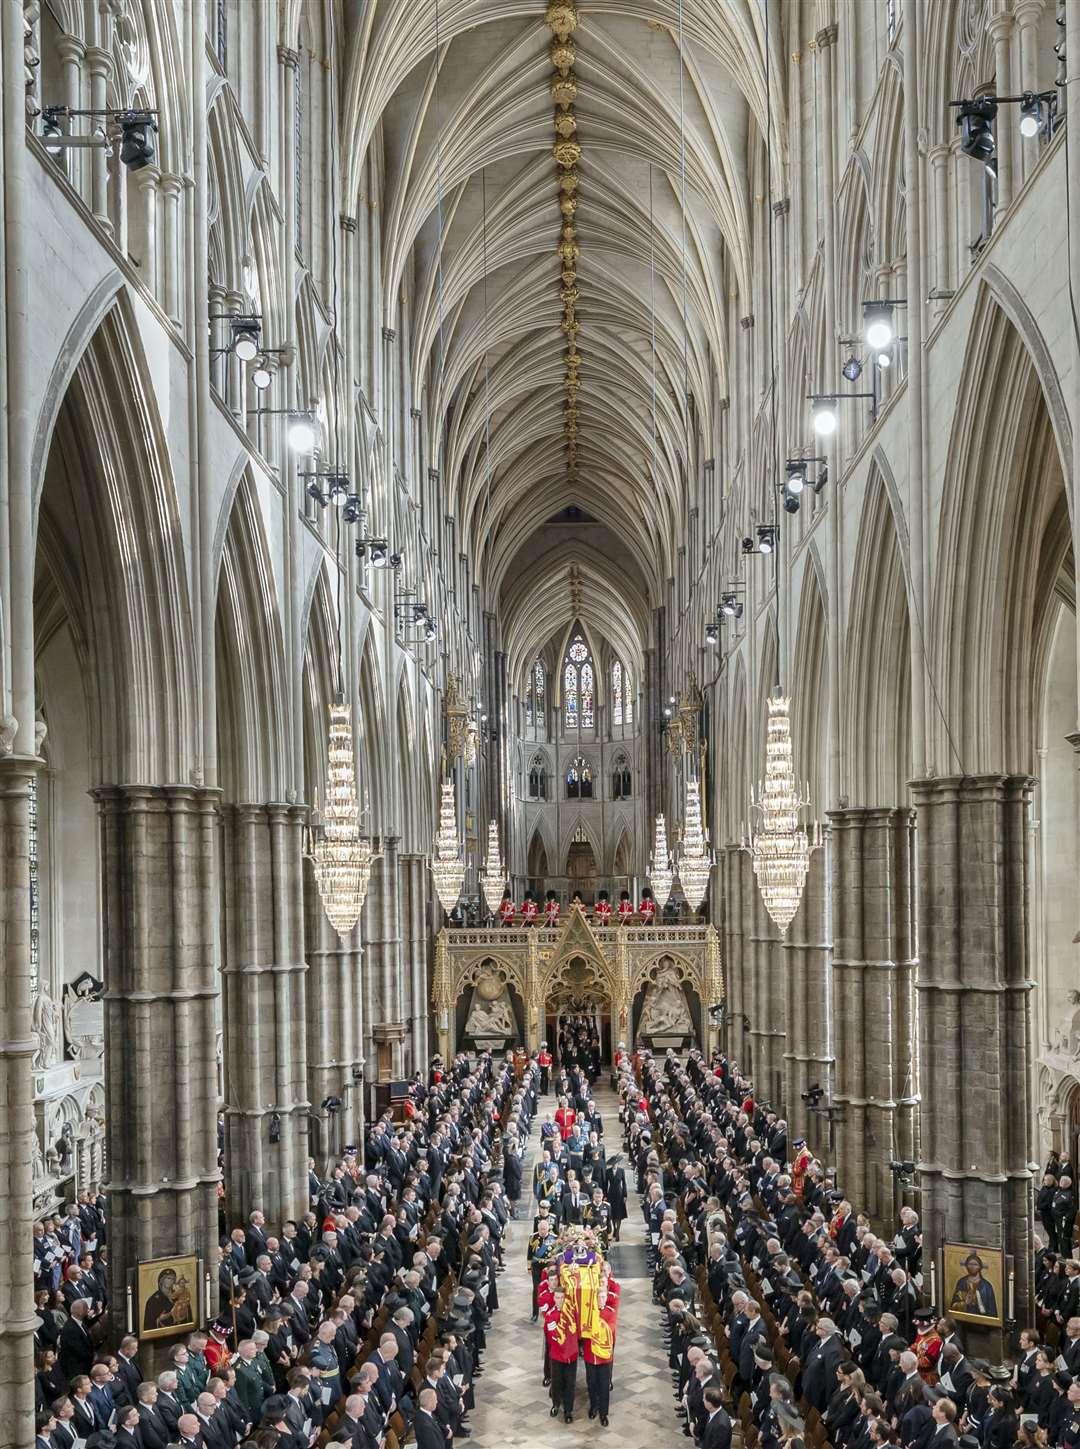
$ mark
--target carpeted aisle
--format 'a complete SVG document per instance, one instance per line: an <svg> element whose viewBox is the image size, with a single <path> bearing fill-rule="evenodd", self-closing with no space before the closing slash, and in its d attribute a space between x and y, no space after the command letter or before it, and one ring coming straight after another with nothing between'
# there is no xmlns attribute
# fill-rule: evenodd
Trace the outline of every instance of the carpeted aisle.
<svg viewBox="0 0 1080 1449"><path fill-rule="evenodd" d="M629 1216L623 1226L621 1243L612 1247L612 1268L622 1285L609 1428L589 1419L584 1362L579 1363L574 1420L570 1426L549 1416L550 1400L542 1382L542 1343L540 1326L530 1323L531 1282L525 1259L532 1219L531 1213L508 1227L505 1255L508 1266L499 1283L501 1307L492 1325L483 1376L476 1385L476 1405L470 1417L474 1435L467 1443L475 1449L511 1449L515 1446L544 1446L610 1442L613 1449L653 1449L679 1435L679 1421L675 1419L667 1359L645 1262L645 1238L634 1174L627 1170ZM621 1134L617 1114L617 1101L603 1079L597 1084L596 1099L603 1116L608 1155L621 1151ZM538 1143L538 1128L534 1125L524 1183L529 1186ZM542 1101L537 1121L556 1106L551 1096ZM518 1210L525 1211L524 1193Z"/></svg>

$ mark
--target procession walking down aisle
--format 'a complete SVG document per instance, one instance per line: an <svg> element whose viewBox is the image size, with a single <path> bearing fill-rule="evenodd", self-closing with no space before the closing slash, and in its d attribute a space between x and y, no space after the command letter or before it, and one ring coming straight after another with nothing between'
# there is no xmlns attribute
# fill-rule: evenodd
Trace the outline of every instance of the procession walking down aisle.
<svg viewBox="0 0 1080 1449"><path fill-rule="evenodd" d="M551 1416L550 1390L543 1383L543 1337L540 1323L531 1322L532 1280L526 1257L535 1207L531 1192L534 1166L540 1154L540 1139L535 1124L524 1169L524 1188L518 1211L522 1215L508 1228L504 1244L507 1269L500 1281L501 1308L498 1332L490 1337L486 1361L485 1390L472 1415L472 1449L504 1449L508 1446L605 1443L633 1449L654 1449L661 1434L666 1441L672 1435L671 1394L664 1347L652 1297L640 1198L635 1189L636 1176L627 1163L628 1216L621 1228L620 1241L611 1245L609 1259L621 1291L612 1377L609 1428L589 1418L585 1368L579 1369L572 1424ZM593 1096L602 1117L608 1161L623 1149L617 1099L604 1082L598 1082ZM552 1093L540 1100L536 1123L555 1113L558 1101Z"/></svg>

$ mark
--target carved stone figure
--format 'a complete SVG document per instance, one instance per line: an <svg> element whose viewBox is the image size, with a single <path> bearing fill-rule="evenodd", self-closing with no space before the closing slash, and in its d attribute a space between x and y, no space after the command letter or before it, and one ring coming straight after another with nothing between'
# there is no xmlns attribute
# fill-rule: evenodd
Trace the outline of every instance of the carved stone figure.
<svg viewBox="0 0 1080 1449"><path fill-rule="evenodd" d="M477 981L464 1033L474 1038L503 1038L516 1036L517 1030L512 1005L507 987L496 975L485 975Z"/></svg>
<svg viewBox="0 0 1080 1449"><path fill-rule="evenodd" d="M62 1058L62 1031L60 1010L56 1002L45 988L40 988L34 1002L32 1024L38 1042L32 1061L34 1070L43 1070L59 1063Z"/></svg>
<svg viewBox="0 0 1080 1449"><path fill-rule="evenodd" d="M674 965L662 964L653 983L648 986L638 1029L640 1035L646 1036L661 1035L685 1035L693 1032L693 1024L688 1004Z"/></svg>
<svg viewBox="0 0 1080 1449"><path fill-rule="evenodd" d="M68 986L64 1003L64 1022L70 1055L75 1061L90 1064L98 1062L103 1058L105 1045L104 1032L104 1009L102 1001L103 985L88 973L84 973L76 981Z"/></svg>

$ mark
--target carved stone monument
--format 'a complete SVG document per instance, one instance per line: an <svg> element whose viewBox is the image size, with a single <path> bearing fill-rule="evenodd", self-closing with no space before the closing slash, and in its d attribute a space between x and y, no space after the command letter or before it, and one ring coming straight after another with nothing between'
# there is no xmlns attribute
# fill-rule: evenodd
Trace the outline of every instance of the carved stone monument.
<svg viewBox="0 0 1080 1449"><path fill-rule="evenodd" d="M465 1035L472 1038L481 1050L502 1050L508 1040L517 1039L518 1030L508 989L504 981L495 973L488 973L477 979L465 1028Z"/></svg>
<svg viewBox="0 0 1080 1449"><path fill-rule="evenodd" d="M681 1045L686 1038L693 1035L694 1026L686 996L674 965L668 959L661 962L653 979L647 987L638 1028L639 1037L649 1039L654 1046Z"/></svg>

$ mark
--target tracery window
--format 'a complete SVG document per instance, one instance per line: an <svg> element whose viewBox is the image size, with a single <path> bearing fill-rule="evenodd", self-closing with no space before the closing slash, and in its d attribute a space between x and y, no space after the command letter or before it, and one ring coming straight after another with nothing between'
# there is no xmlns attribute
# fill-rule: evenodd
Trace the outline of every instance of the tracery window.
<svg viewBox="0 0 1080 1449"><path fill-rule="evenodd" d="M624 756L620 756L615 762L612 779L612 798L616 800L631 798L632 793L632 775L629 763Z"/></svg>
<svg viewBox="0 0 1080 1449"><path fill-rule="evenodd" d="M593 780L591 768L586 760L579 755L571 764L568 770L566 780L567 792L567 798L574 799L591 799L593 795Z"/></svg>
<svg viewBox="0 0 1080 1449"><path fill-rule="evenodd" d="M579 727L589 729L595 726L595 697L594 674L590 651L581 635L576 634L569 645L564 666L564 711L567 728Z"/></svg>
<svg viewBox="0 0 1080 1449"><path fill-rule="evenodd" d="M532 800L543 800L547 797L545 768L543 756L537 753L530 764L528 780L528 798Z"/></svg>
<svg viewBox="0 0 1080 1449"><path fill-rule="evenodd" d="M538 658L530 670L526 692L526 719L529 726L543 727L545 718L545 673L543 664Z"/></svg>

